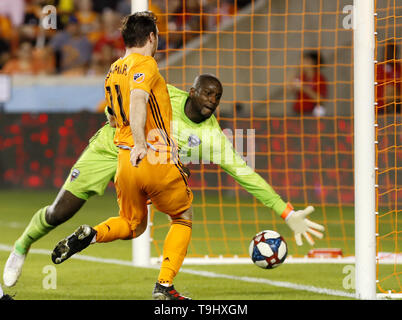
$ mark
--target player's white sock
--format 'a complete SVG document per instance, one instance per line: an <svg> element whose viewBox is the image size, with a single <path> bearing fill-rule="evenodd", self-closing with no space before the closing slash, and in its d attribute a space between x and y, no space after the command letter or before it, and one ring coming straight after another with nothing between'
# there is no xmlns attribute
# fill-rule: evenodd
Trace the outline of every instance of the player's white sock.
<svg viewBox="0 0 402 320"><path fill-rule="evenodd" d="M4 294L0 283L0 298L3 297Z"/></svg>

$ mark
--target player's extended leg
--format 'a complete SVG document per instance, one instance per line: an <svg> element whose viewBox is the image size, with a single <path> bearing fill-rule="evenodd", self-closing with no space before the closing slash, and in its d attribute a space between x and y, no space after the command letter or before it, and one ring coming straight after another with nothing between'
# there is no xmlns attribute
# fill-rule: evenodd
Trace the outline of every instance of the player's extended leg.
<svg viewBox="0 0 402 320"><path fill-rule="evenodd" d="M137 214L136 219L132 219L130 215L126 215L121 211L119 217L113 217L99 224L93 228L87 225L80 226L73 234L58 242L52 253L52 261L56 264L60 264L75 254L81 251L87 247L92 243L110 242L116 240L128 240L140 235L146 230L147 218L146 195L138 192L137 197L131 196L127 196L122 199L118 196L119 205L123 202L132 202L134 197L138 202L144 204L131 211L138 213ZM116 177L116 186L118 195L120 194L119 188L117 186L118 179Z"/></svg>
<svg viewBox="0 0 402 320"><path fill-rule="evenodd" d="M83 205L86 201L75 196L67 190L61 189L53 203L49 206L44 207L38 210L33 216L30 222L22 234L17 240L14 245L14 249L11 253L7 261L4 269L3 278L4 284L9 287L14 286L21 274L23 265L28 252L32 244L47 234L57 226L71 218Z"/></svg>
<svg viewBox="0 0 402 320"><path fill-rule="evenodd" d="M181 267L186 254L191 239L192 229L192 206L184 212L175 216L171 216L171 225L168 233L165 239L163 251L163 259L158 279L153 292L153 299L172 300L176 300L189 299L179 294L174 288L173 280ZM131 239L140 235L145 231L147 224L147 216L145 215L137 226L133 225L123 216L110 218L93 228L86 226L79 227L76 232L60 242L56 247L52 255L53 262L57 264L63 262L74 254L81 251L92 243L110 242L118 239L125 240Z"/></svg>
<svg viewBox="0 0 402 320"><path fill-rule="evenodd" d="M56 264L60 264L75 254L83 250L91 244L96 243L109 242L120 239L121 240L129 240L141 235L145 230L147 226L147 216L145 216L139 225L133 227L129 221L122 217L113 217L101 223L93 228L87 225L80 226L75 232L58 243L52 253L52 261Z"/></svg>
<svg viewBox="0 0 402 320"><path fill-rule="evenodd" d="M61 189L53 203L49 206L44 207L40 209L35 213L27 227L15 243L15 248L16 252L23 255L27 253L31 245L49 232L57 226L68 220L75 215L84 204L86 200L77 197L67 190Z"/></svg>
<svg viewBox="0 0 402 320"><path fill-rule="evenodd" d="M49 206L42 208L35 213L24 232L16 242L13 250L6 264L3 275L5 285L10 286L14 285L21 273L25 258L31 245L36 241L48 233L57 226L68 220L77 213L86 201L93 195L102 195L110 181L113 181L116 172L117 164L117 151L113 145L114 129L107 125L105 125L92 137L88 146L83 152L71 170L63 186L59 192L54 202Z"/></svg>
<svg viewBox="0 0 402 320"><path fill-rule="evenodd" d="M15 248L16 252L22 255L27 253L31 245L49 232L57 226L71 218L83 205L87 201L77 197L67 190L61 189L53 203L49 206L44 207L40 209L35 213L27 227L15 243Z"/></svg>
<svg viewBox="0 0 402 320"><path fill-rule="evenodd" d="M110 181L112 181L115 175L117 166L117 151L109 146L113 145L114 129L108 125L105 125L92 137L89 144L75 164L55 200L50 206L42 208L36 212L23 234L17 241L5 267L3 276L5 285L10 286L14 285L21 273L25 258L31 245L52 230L52 229L70 219L83 205L92 195L102 195Z"/></svg>
<svg viewBox="0 0 402 320"><path fill-rule="evenodd" d="M75 254L81 251L87 247L92 243L110 242L116 240L126 240L131 239L139 235L145 230L147 220L146 195L140 192L133 194L126 194L123 198L118 187L119 179L117 173L115 184L118 196L119 207L123 203L130 208L129 213L120 210L118 217L113 217L101 223L93 228L87 225L80 226L73 234L58 242L51 255L52 261L56 264L60 264ZM136 179L132 178L130 183L136 183ZM137 204L142 204L135 206L130 203L134 201ZM131 214L132 211L134 214L135 220Z"/></svg>

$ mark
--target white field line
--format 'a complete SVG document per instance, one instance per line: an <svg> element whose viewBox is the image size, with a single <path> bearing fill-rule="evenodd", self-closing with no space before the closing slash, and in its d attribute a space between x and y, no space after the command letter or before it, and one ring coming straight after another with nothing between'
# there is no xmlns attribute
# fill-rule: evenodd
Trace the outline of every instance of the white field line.
<svg viewBox="0 0 402 320"><path fill-rule="evenodd" d="M10 228L17 229L21 228L25 228L27 225L26 223L11 221L4 221L0 220L0 226Z"/></svg>
<svg viewBox="0 0 402 320"><path fill-rule="evenodd" d="M108 264L112 264L128 266L133 266L132 262L130 261L115 259L100 258L96 257L77 254L69 258L72 259L81 260L86 261L104 263ZM39 254L44 255L48 255L50 260L50 258L52 251L44 249L38 249L30 248L29 253ZM11 252L13 248L12 246L4 245L5 244L0 244L0 251L6 251Z"/></svg>
<svg viewBox="0 0 402 320"><path fill-rule="evenodd" d="M271 280L263 278L259 278L236 276L216 273L214 272L202 271L184 268L181 268L180 272L204 277L225 279L252 283L265 284L270 286L286 288L298 291L305 291L318 294L351 298L355 298L355 294L342 291L307 285L296 284L288 282ZM71 259L94 262L112 264L133 267L132 261L130 261L115 259L108 259L76 254ZM50 256L51 251L43 249L36 249L32 248L29 253L46 255ZM5 251L9 252L12 250L12 246L0 244L0 251ZM152 265L144 268L153 269L159 269L159 265Z"/></svg>
<svg viewBox="0 0 402 320"><path fill-rule="evenodd" d="M351 298L356 298L355 294L342 291L324 288L317 287L308 285L302 285L288 282L271 280L263 278L259 278L238 276L220 274L213 272L195 270L187 269L181 269L180 272L184 272L190 274L212 278L217 278L248 282L253 283L264 284L272 286L286 288L299 291L306 291L319 294L323 294L333 296L337 296Z"/></svg>

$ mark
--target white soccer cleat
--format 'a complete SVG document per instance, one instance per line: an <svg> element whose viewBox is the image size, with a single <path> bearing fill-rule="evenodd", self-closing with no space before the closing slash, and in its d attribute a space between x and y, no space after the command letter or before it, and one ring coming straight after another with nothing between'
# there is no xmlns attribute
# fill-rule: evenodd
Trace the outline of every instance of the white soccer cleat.
<svg viewBox="0 0 402 320"><path fill-rule="evenodd" d="M23 255L17 253L13 250L10 255L5 265L4 271L3 274L3 282L5 286L10 287L14 286L18 280L22 272L22 268L27 254Z"/></svg>

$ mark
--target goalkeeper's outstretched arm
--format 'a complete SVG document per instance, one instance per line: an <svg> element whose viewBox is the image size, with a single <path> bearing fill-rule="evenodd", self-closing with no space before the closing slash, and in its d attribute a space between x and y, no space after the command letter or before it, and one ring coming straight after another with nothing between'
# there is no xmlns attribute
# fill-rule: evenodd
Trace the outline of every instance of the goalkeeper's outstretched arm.
<svg viewBox="0 0 402 320"><path fill-rule="evenodd" d="M225 154L231 155L225 159L221 159L224 157L219 157L220 161L220 165L222 169L236 180L241 186L266 206L281 216L294 233L297 245L303 245L302 235L310 245L314 245L313 235L319 239L323 238L324 227L307 219L307 216L313 212L314 208L310 206L302 210L295 211L292 205L283 201L282 199L268 183L245 162L239 154L233 148L233 146L221 130L221 145L224 145L221 151L225 150ZM213 161L214 156L213 153L211 156Z"/></svg>

